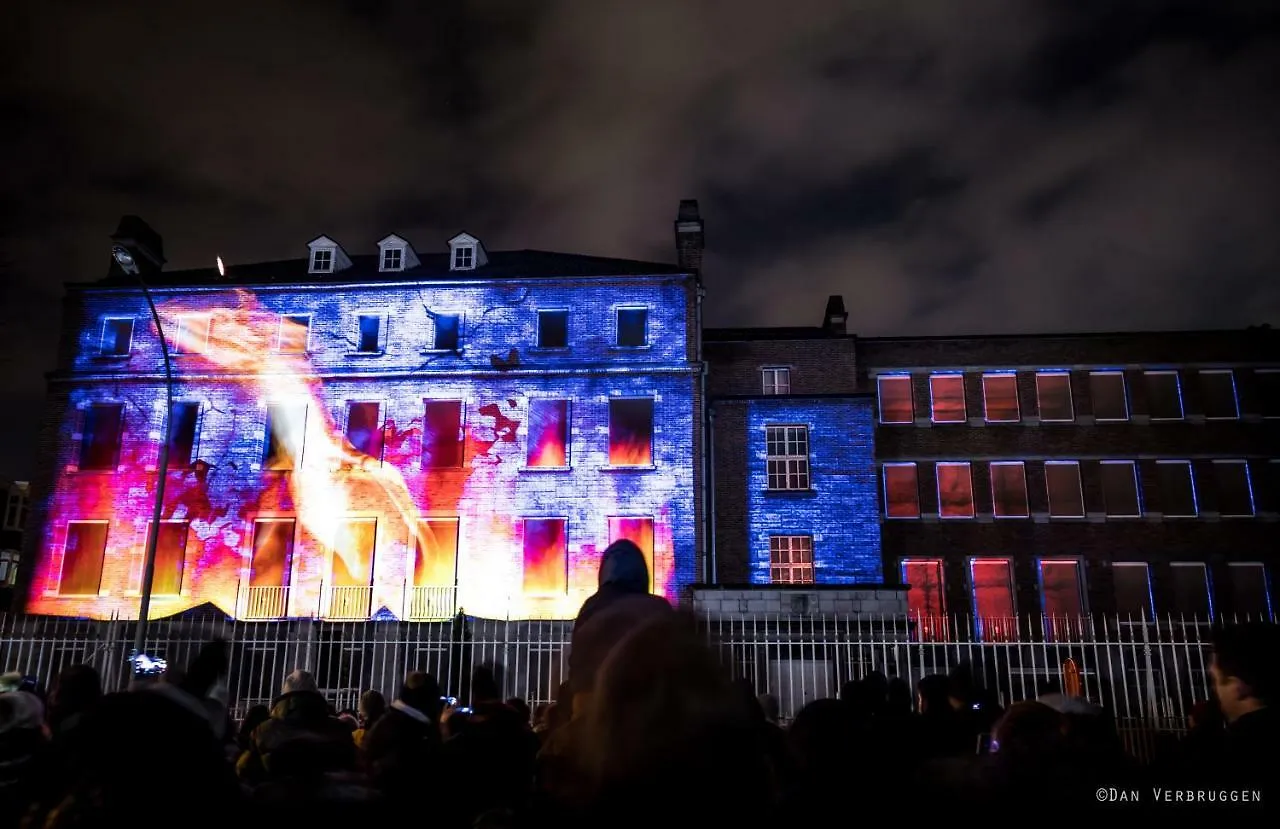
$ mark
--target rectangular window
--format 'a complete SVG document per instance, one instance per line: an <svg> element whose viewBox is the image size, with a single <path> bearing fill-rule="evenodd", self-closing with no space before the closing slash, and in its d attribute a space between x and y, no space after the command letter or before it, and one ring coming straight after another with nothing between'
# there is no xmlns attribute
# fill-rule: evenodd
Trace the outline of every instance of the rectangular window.
<svg viewBox="0 0 1280 829"><path fill-rule="evenodd" d="M1251 517L1255 515L1255 508L1248 465L1245 460L1220 460L1213 462L1216 481L1219 512L1222 517Z"/></svg>
<svg viewBox="0 0 1280 829"><path fill-rule="evenodd" d="M929 379L931 398L931 418L934 423L962 423L967 421L964 382L964 376L960 374L933 374Z"/></svg>
<svg viewBox="0 0 1280 829"><path fill-rule="evenodd" d="M654 416L654 400L649 398L616 398L609 401L609 465L613 467L637 466L644 467L652 465L653 459L652 449Z"/></svg>
<svg viewBox="0 0 1280 829"><path fill-rule="evenodd" d="M123 422L123 404L109 403L111 404L94 404L84 408L79 458L79 469L83 471L105 471L117 469L120 451Z"/></svg>
<svg viewBox="0 0 1280 829"><path fill-rule="evenodd" d="M770 584L814 584L814 578L812 537L807 535L775 535L770 537Z"/></svg>
<svg viewBox="0 0 1280 829"><path fill-rule="evenodd" d="M915 463L897 463L883 465L883 475L886 518L920 518L920 512L917 467Z"/></svg>
<svg viewBox="0 0 1280 829"><path fill-rule="evenodd" d="M790 395L790 369L786 367L765 367L761 369L762 376L763 394L772 396L777 395Z"/></svg>
<svg viewBox="0 0 1280 829"><path fill-rule="evenodd" d="M1043 422L1074 422L1074 410L1070 374L1066 372L1041 372L1036 374L1037 404L1039 419Z"/></svg>
<svg viewBox="0 0 1280 829"><path fill-rule="evenodd" d="M993 513L996 518L1025 518L1029 516L1029 505L1026 485L1025 464L1021 462L991 462L990 469L993 503Z"/></svg>
<svg viewBox="0 0 1280 829"><path fill-rule="evenodd" d="M568 400L532 399L528 403L527 466L534 468L566 468L569 464L570 408Z"/></svg>
<svg viewBox="0 0 1280 829"><path fill-rule="evenodd" d="M941 462L936 465L936 477L940 517L945 519L974 518L973 490L970 463Z"/></svg>
<svg viewBox="0 0 1280 829"><path fill-rule="evenodd" d="M383 249L382 270L387 271L398 271L402 270L403 264L403 252L400 248L393 247Z"/></svg>
<svg viewBox="0 0 1280 829"><path fill-rule="evenodd" d="M1044 615L1052 618L1075 619L1084 615L1083 593L1081 587L1080 563L1075 560L1041 560L1040 566L1042 601Z"/></svg>
<svg viewBox="0 0 1280 829"><path fill-rule="evenodd" d="M567 592L567 553L566 520L561 518L524 519L523 558L523 592L528 595L561 594Z"/></svg>
<svg viewBox="0 0 1280 829"><path fill-rule="evenodd" d="M161 521L157 535L156 556L152 587L153 594L159 596L177 596L181 594L185 568L186 548L188 541L190 524L185 521Z"/></svg>
<svg viewBox="0 0 1280 829"><path fill-rule="evenodd" d="M305 404L270 404L267 408L267 416L264 445L263 466L265 470L283 471L296 469L302 455L306 424L307 408Z"/></svg>
<svg viewBox="0 0 1280 829"><path fill-rule="evenodd" d="M1152 420L1180 420L1184 417L1179 375L1177 371L1147 371L1144 376L1146 385L1149 413Z"/></svg>
<svg viewBox="0 0 1280 829"><path fill-rule="evenodd" d="M453 270L468 270L475 267L475 250L473 246L469 245L458 245L453 252Z"/></svg>
<svg viewBox="0 0 1280 829"><path fill-rule="evenodd" d="M1204 370L1199 373L1199 377L1204 415L1208 419L1235 419L1239 417L1238 401L1233 371L1229 370Z"/></svg>
<svg viewBox="0 0 1280 829"><path fill-rule="evenodd" d="M1001 373L997 374L983 374L982 381L984 400L984 414L986 422L1018 422L1020 418L1020 411L1017 386L1017 378L1015 373Z"/></svg>
<svg viewBox="0 0 1280 829"><path fill-rule="evenodd" d="M329 585L336 590L347 588L367 588L372 585L373 565L376 546L376 518L356 518L338 520L333 543ZM343 615L356 617L369 615L367 608L362 612L338 613L331 609L331 615ZM336 610L357 611L359 607L343 607ZM367 592L365 592L364 605L368 604ZM349 600L342 604L350 604Z"/></svg>
<svg viewBox="0 0 1280 829"><path fill-rule="evenodd" d="M168 469L189 469L195 459L200 408L199 402L175 402L171 414L167 455Z"/></svg>
<svg viewBox="0 0 1280 829"><path fill-rule="evenodd" d="M911 619L919 624L922 638L931 639L941 632L945 623L945 597L943 583L943 562L939 559L908 559L901 562L902 580L909 587L907 595L908 609Z"/></svg>
<svg viewBox="0 0 1280 829"><path fill-rule="evenodd" d="M432 518L419 521L415 546L413 581L415 587L443 587L452 588L456 583L456 572L459 532L459 521L455 518Z"/></svg>
<svg viewBox="0 0 1280 829"><path fill-rule="evenodd" d="M117 317L104 319L100 348L100 352L103 356L118 357L128 356L131 351L134 323L134 319L130 317Z"/></svg>
<svg viewBox="0 0 1280 829"><path fill-rule="evenodd" d="M317 249L312 251L311 266L312 272L325 273L332 271L333 255L333 251L326 249Z"/></svg>
<svg viewBox="0 0 1280 829"><path fill-rule="evenodd" d="M1232 600L1232 610L1241 622L1250 619L1271 620L1271 609L1266 574L1264 565L1260 563L1248 563L1234 562L1229 564L1228 571Z"/></svg>
<svg viewBox="0 0 1280 829"><path fill-rule="evenodd" d="M96 596L100 591L109 524L105 521L73 521L68 523L58 593L65 596Z"/></svg>
<svg viewBox="0 0 1280 829"><path fill-rule="evenodd" d="M1142 513L1137 476L1136 464L1132 461L1103 461L1100 465L1105 514L1109 517L1140 517Z"/></svg>
<svg viewBox="0 0 1280 829"><path fill-rule="evenodd" d="M1090 373L1090 390L1093 407L1093 413L1096 421L1126 421L1130 418L1125 385L1125 378L1122 371L1097 371Z"/></svg>
<svg viewBox="0 0 1280 829"><path fill-rule="evenodd" d="M616 325L617 329L616 344L620 347L641 347L648 344L647 335L647 328L648 308L619 308L617 312Z"/></svg>
<svg viewBox="0 0 1280 829"><path fill-rule="evenodd" d="M1149 577L1149 568L1146 563L1126 562L1116 562L1112 566L1113 582L1116 610L1120 617L1126 621L1150 621L1153 617L1153 608Z"/></svg>
<svg viewBox="0 0 1280 829"><path fill-rule="evenodd" d="M1051 517L1080 518L1085 516L1081 482L1079 463L1074 461L1046 461L1045 468L1048 509Z"/></svg>
<svg viewBox="0 0 1280 829"><path fill-rule="evenodd" d="M460 316L455 314L433 314L434 328L433 349L439 351L457 352L460 340Z"/></svg>
<svg viewBox="0 0 1280 829"><path fill-rule="evenodd" d="M279 618L285 615L287 608L287 593L290 582L296 525L294 519L282 518L259 519L254 522L248 596L246 611L251 618Z"/></svg>
<svg viewBox="0 0 1280 829"><path fill-rule="evenodd" d="M767 426L766 431L766 458L767 488L771 490L810 490L809 439L807 426Z"/></svg>
<svg viewBox="0 0 1280 829"><path fill-rule="evenodd" d="M382 351L382 330L383 316L379 314L360 314L358 318L358 337L357 350L361 353L377 353Z"/></svg>
<svg viewBox="0 0 1280 829"><path fill-rule="evenodd" d="M908 375L882 375L877 377L878 398L881 424L909 424L914 422L914 412L912 378Z"/></svg>
<svg viewBox="0 0 1280 829"><path fill-rule="evenodd" d="M1213 613L1212 608L1211 589L1206 566L1202 563L1175 562L1170 564L1173 602L1172 612L1193 621L1207 622L1212 621Z"/></svg>
<svg viewBox="0 0 1280 829"><path fill-rule="evenodd" d="M1017 622L1014 602L1011 563L1006 559L973 559L970 563L974 613L978 636L984 641L1009 641L1016 637Z"/></svg>
<svg viewBox="0 0 1280 829"><path fill-rule="evenodd" d="M1270 419L1280 418L1280 369L1256 370L1255 375L1259 413L1265 418Z"/></svg>
<svg viewBox="0 0 1280 829"><path fill-rule="evenodd" d="M175 352L181 354L203 354L208 352L211 326L211 315L183 315L178 318L178 330L176 340L173 344Z"/></svg>
<svg viewBox="0 0 1280 829"><path fill-rule="evenodd" d="M383 433L381 411L381 402L348 402L345 437L349 450L378 462L382 459L383 445Z"/></svg>
<svg viewBox="0 0 1280 829"><path fill-rule="evenodd" d="M299 354L306 353L309 349L309 343L311 319L310 314L290 314L281 316L279 331L278 350L283 353Z"/></svg>
<svg viewBox="0 0 1280 829"><path fill-rule="evenodd" d="M656 574L654 567L654 519L650 517L609 517L608 521L609 543L624 539L631 541L639 548L644 556L649 576L649 589L652 593Z"/></svg>
<svg viewBox="0 0 1280 829"><path fill-rule="evenodd" d="M537 333L537 347L547 349L568 348L568 310L542 310L537 313L538 328Z"/></svg>
<svg viewBox="0 0 1280 829"><path fill-rule="evenodd" d="M1163 515L1171 518L1194 517L1198 516L1198 508L1191 463L1187 461L1157 461L1157 467L1159 493Z"/></svg>
<svg viewBox="0 0 1280 829"><path fill-rule="evenodd" d="M463 401L451 400L425 400L424 404L422 468L457 468L463 465L464 454Z"/></svg>

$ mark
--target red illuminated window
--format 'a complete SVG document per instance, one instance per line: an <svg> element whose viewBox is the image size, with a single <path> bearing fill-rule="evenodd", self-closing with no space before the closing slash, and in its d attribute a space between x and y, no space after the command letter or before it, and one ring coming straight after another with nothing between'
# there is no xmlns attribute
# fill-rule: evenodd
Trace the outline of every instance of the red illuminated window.
<svg viewBox="0 0 1280 829"><path fill-rule="evenodd" d="M305 436L307 408L305 404L273 404L268 406L264 444L263 469L284 471L296 469L302 454Z"/></svg>
<svg viewBox="0 0 1280 829"><path fill-rule="evenodd" d="M1127 421L1129 416L1124 373L1117 371L1090 372L1089 378L1092 403L1092 410L1096 421Z"/></svg>
<svg viewBox="0 0 1280 829"><path fill-rule="evenodd" d="M1141 517L1142 512L1139 494L1136 463L1130 461L1104 461L1100 463L1105 514L1110 517Z"/></svg>
<svg viewBox="0 0 1280 829"><path fill-rule="evenodd" d="M918 518L920 514L917 468L915 463L900 463L898 464L885 464L883 470L886 517L891 518Z"/></svg>
<svg viewBox="0 0 1280 829"><path fill-rule="evenodd" d="M117 468L120 450L123 419L123 405L113 404L96 404L86 407L83 414L83 420L79 459L79 469L86 471L98 471L113 470Z"/></svg>
<svg viewBox="0 0 1280 829"><path fill-rule="evenodd" d="M1019 405L1016 374L1011 373L983 374L982 381L984 397L984 413L986 422L1017 422L1020 418L1020 409Z"/></svg>
<svg viewBox="0 0 1280 829"><path fill-rule="evenodd" d="M1250 476L1247 462L1243 460L1219 460L1213 462L1216 480L1219 512L1223 517L1252 517L1255 513Z"/></svg>
<svg viewBox="0 0 1280 829"><path fill-rule="evenodd" d="M211 317L207 315L184 315L179 317L177 335L173 344L175 352L182 354L204 354L208 351L211 325Z"/></svg>
<svg viewBox="0 0 1280 829"><path fill-rule="evenodd" d="M540 518L524 520L523 559L523 589L526 594L559 594L567 591L567 543L565 518Z"/></svg>
<svg viewBox="0 0 1280 829"><path fill-rule="evenodd" d="M881 423L892 424L902 423L909 424L914 422L914 410L912 384L912 378L908 375L882 375L877 378L878 397Z"/></svg>
<svg viewBox="0 0 1280 829"><path fill-rule="evenodd" d="M1069 517L1076 518L1085 516L1079 465L1077 461L1047 461L1045 465L1046 484L1049 513L1051 517Z"/></svg>
<svg viewBox="0 0 1280 829"><path fill-rule="evenodd" d="M971 581L973 593L974 612L978 635L984 641L1009 641L1016 637L1016 620L1011 565L1008 559L973 559L971 563Z"/></svg>
<svg viewBox="0 0 1280 829"><path fill-rule="evenodd" d="M932 409L932 421L936 423L961 423L967 420L965 399L964 376L959 374L936 374L929 377Z"/></svg>
<svg viewBox="0 0 1280 829"><path fill-rule="evenodd" d="M105 521L74 521L68 523L58 593L65 596L97 596L100 591L109 524Z"/></svg>
<svg viewBox="0 0 1280 829"><path fill-rule="evenodd" d="M283 315L280 322L278 345L279 350L283 353L306 353L309 349L309 342L311 319L309 314Z"/></svg>
<svg viewBox="0 0 1280 829"><path fill-rule="evenodd" d="M1204 370L1199 373L1199 380L1204 416L1209 419L1235 419L1239 417L1238 401L1234 379L1234 373L1230 370Z"/></svg>
<svg viewBox="0 0 1280 829"><path fill-rule="evenodd" d="M610 400L609 423L609 465L615 467L652 465L652 453L654 410L654 400L647 398L616 398Z"/></svg>
<svg viewBox="0 0 1280 829"><path fill-rule="evenodd" d="M422 464L424 468L454 468L462 466L464 443L462 402L457 400L426 400L424 404L423 437L423 453Z"/></svg>
<svg viewBox="0 0 1280 829"><path fill-rule="evenodd" d="M156 556L152 588L153 594L159 596L177 596L181 593L185 568L186 551L189 535L189 523L185 521L164 521L160 523L157 537Z"/></svg>
<svg viewBox="0 0 1280 829"><path fill-rule="evenodd" d="M347 420L345 436L349 448L354 452L376 461L381 460L383 451L383 432L380 402L348 402Z"/></svg>
<svg viewBox="0 0 1280 829"><path fill-rule="evenodd" d="M810 488L809 446L808 428L804 426L766 426L766 463L767 489L772 490L806 490Z"/></svg>
<svg viewBox="0 0 1280 829"><path fill-rule="evenodd" d="M649 588L652 593L656 573L654 569L654 521L652 517L610 517L608 521L609 543L624 539L631 541L638 546L644 556L649 575Z"/></svg>
<svg viewBox="0 0 1280 829"><path fill-rule="evenodd" d="M1153 617L1148 564L1133 562L1115 562L1112 567L1113 587L1117 612L1122 621L1136 621L1149 620Z"/></svg>
<svg viewBox="0 0 1280 829"><path fill-rule="evenodd" d="M907 597L909 614L919 627L921 638L928 640L940 637L945 629L945 601L943 581L943 562L937 559L908 559L901 562L903 583L909 586Z"/></svg>
<svg viewBox="0 0 1280 829"><path fill-rule="evenodd" d="M998 518L1024 518L1029 516L1029 509L1024 462L991 462L990 467L994 516Z"/></svg>
<svg viewBox="0 0 1280 829"><path fill-rule="evenodd" d="M970 464L966 462L941 462L936 465L936 475L940 518L974 518L973 490Z"/></svg>
<svg viewBox="0 0 1280 829"><path fill-rule="evenodd" d="M1074 560L1040 560L1043 615L1045 619L1045 632L1051 641L1058 641L1080 631L1081 627L1080 620L1085 615L1079 562Z"/></svg>
<svg viewBox="0 0 1280 829"><path fill-rule="evenodd" d="M533 468L563 468L569 466L569 400L530 399L528 403L527 466Z"/></svg>
<svg viewBox="0 0 1280 829"><path fill-rule="evenodd" d="M326 615L331 618L344 619L367 619L371 610L371 590L376 542L376 519L369 518L339 520L331 552L328 611Z"/></svg>
<svg viewBox="0 0 1280 829"><path fill-rule="evenodd" d="M774 584L813 584L814 578L812 536L803 535L776 535L770 537L770 582Z"/></svg>
<svg viewBox="0 0 1280 829"><path fill-rule="evenodd" d="M174 404L171 414L167 459L167 463L170 469L186 469L191 467L197 443L197 431L200 409L200 404L195 402L179 402Z"/></svg>
<svg viewBox="0 0 1280 829"><path fill-rule="evenodd" d="M1169 371L1148 371L1144 373L1147 395L1148 411L1152 420L1177 420L1183 418L1183 408L1178 371Z"/></svg>
<svg viewBox="0 0 1280 829"><path fill-rule="evenodd" d="M1065 372L1041 372L1036 375L1038 418L1043 422L1069 422L1074 420L1074 411L1070 375Z"/></svg>

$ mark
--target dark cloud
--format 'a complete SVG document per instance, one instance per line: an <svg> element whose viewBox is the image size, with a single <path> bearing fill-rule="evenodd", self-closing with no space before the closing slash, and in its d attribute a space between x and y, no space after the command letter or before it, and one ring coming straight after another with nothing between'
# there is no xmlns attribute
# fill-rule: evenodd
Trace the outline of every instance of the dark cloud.
<svg viewBox="0 0 1280 829"><path fill-rule="evenodd" d="M1280 308L1280 237L1272 227L1280 209L1280 109L1276 105L1280 8L1271 0L967 0L963 3L890 0L482 0L478 2L263 0L202 5L140 0L126 4L32 0L9 11L0 42L1 208L5 399L0 469L28 470L29 435L55 339L62 281L93 277L105 268L105 241L120 213L139 212L159 227L173 268L286 257L322 231L361 251L392 230L431 250L462 228L498 247L533 247L669 260L674 207L681 197L700 197L709 229L710 324L793 324L814 321L828 292L846 294L854 328L864 334L1231 326L1273 319Z"/></svg>

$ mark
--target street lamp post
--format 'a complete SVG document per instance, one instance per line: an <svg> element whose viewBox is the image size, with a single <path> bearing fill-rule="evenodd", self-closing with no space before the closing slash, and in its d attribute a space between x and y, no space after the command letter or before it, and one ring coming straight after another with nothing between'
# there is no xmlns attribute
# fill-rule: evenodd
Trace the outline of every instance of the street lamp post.
<svg viewBox="0 0 1280 829"><path fill-rule="evenodd" d="M144 651L150 603L154 580L160 524L162 520L168 467L168 459L173 401L173 378L170 352L160 316L148 286L134 265L131 253L122 247L117 247L114 252L115 258L126 271L132 270L149 309L160 344L164 364L166 400L162 426L162 437L157 465L157 478L151 523L147 535L141 586L139 612L131 661L136 675L138 658Z"/></svg>

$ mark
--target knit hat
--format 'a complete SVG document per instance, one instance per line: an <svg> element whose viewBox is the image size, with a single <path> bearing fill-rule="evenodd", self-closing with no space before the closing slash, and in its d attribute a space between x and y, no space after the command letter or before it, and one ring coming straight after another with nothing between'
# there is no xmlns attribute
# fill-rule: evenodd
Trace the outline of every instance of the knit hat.
<svg viewBox="0 0 1280 829"><path fill-rule="evenodd" d="M286 694L300 692L316 692L318 689L315 679L311 673L299 668L292 671L285 679L282 688L282 694Z"/></svg>
<svg viewBox="0 0 1280 829"><path fill-rule="evenodd" d="M44 721L44 708L39 698L29 692L13 691L0 694L0 733L41 728Z"/></svg>

